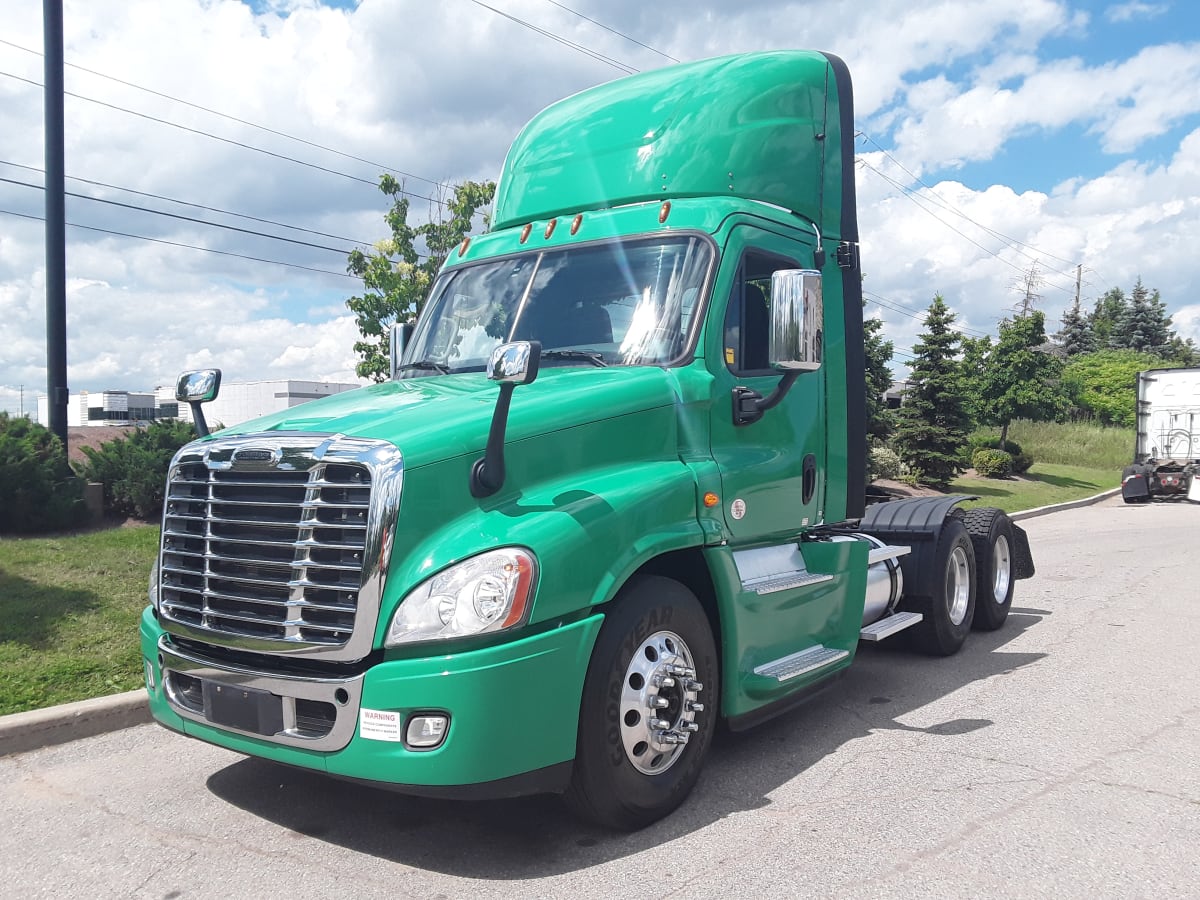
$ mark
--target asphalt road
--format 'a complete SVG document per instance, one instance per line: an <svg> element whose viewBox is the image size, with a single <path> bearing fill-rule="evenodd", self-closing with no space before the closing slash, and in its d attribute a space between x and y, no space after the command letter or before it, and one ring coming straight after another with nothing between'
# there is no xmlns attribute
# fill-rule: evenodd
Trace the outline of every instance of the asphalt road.
<svg viewBox="0 0 1200 900"><path fill-rule="evenodd" d="M473 804L412 799L308 775L190 741L150 724L0 760L0 894L9 897L170 898L291 897L1085 897L1200 897L1200 673L1196 664L1200 590L1196 576L1200 506L1125 507L1118 500L1026 521L1040 574L1019 584L1014 611L1002 632L974 636L956 658L929 661L890 646L865 647L847 676L803 709L745 734L719 736L698 791L676 815L635 835L613 835L576 822L552 798Z"/></svg>

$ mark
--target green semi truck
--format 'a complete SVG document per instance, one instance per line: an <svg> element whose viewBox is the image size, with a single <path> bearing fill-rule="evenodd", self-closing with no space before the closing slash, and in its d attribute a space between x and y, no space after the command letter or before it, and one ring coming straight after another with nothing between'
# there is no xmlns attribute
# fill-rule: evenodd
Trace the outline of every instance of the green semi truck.
<svg viewBox="0 0 1200 900"><path fill-rule="evenodd" d="M1025 534L998 509L959 510L959 496L865 504L865 387L850 74L836 56L794 50L730 56L648 72L592 88L544 109L518 136L502 169L490 231L464 240L447 261L414 328L397 328L392 380L219 431L182 448L170 466L160 554L140 628L151 710L166 728L253 756L427 796L492 797L558 791L578 813L615 828L637 829L676 809L694 785L719 721L737 731L796 706L853 663L859 643L901 634L926 653L954 654L973 628L1000 628L1012 603L1014 582L1034 571ZM217 371L181 375L178 395L197 409L218 390Z"/></svg>

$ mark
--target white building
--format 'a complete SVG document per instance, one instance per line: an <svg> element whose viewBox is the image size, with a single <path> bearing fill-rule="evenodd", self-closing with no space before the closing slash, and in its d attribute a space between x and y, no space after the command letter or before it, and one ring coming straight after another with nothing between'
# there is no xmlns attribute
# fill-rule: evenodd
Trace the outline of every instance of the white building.
<svg viewBox="0 0 1200 900"><path fill-rule="evenodd" d="M346 383L288 380L222 383L218 398L204 406L205 418L210 423L232 426L259 416L292 408L305 402L356 388L361 385ZM190 406L175 399L174 385L156 388L154 392L109 391L72 393L68 400L67 415L69 427L93 425L129 425L148 422L161 418L177 418L191 422L192 418ZM41 395L38 399L38 421L45 425L50 424L47 398Z"/></svg>
<svg viewBox="0 0 1200 900"><path fill-rule="evenodd" d="M206 421L211 425L232 426L260 416L288 409L308 401L359 388L360 384L290 380L222 383L217 399L203 406ZM175 386L159 387L155 392L160 418L176 417L186 421L193 421L189 404L175 401Z"/></svg>
<svg viewBox="0 0 1200 900"><path fill-rule="evenodd" d="M155 393L107 390L100 392L83 391L69 395L67 407L67 427L77 427L93 425L128 425L152 421L158 417ZM38 396L37 420L44 425L50 424L47 396Z"/></svg>

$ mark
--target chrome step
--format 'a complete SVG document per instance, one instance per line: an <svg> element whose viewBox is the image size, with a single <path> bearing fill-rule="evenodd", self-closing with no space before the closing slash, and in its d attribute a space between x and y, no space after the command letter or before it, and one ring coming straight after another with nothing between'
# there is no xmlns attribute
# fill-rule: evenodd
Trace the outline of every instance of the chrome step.
<svg viewBox="0 0 1200 900"><path fill-rule="evenodd" d="M830 574L819 574L803 572L792 572L746 587L752 587L756 594L763 595L780 591L832 581L835 577Z"/></svg>
<svg viewBox="0 0 1200 900"><path fill-rule="evenodd" d="M835 663L849 656L849 651L816 645L809 648L755 668L754 674L766 677L772 677L781 682Z"/></svg>
<svg viewBox="0 0 1200 900"><path fill-rule="evenodd" d="M868 564L871 565L887 560L895 559L900 556L906 555L910 553L912 548L909 546L888 545L883 547L873 548L869 551Z"/></svg>
<svg viewBox="0 0 1200 900"><path fill-rule="evenodd" d="M924 615L914 612L900 612L879 620L861 629L859 639L867 641L880 641L922 621Z"/></svg>

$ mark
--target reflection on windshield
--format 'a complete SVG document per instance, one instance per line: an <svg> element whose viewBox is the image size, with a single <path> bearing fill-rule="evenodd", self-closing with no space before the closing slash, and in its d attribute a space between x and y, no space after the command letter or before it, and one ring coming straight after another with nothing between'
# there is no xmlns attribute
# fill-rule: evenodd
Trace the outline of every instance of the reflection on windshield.
<svg viewBox="0 0 1200 900"><path fill-rule="evenodd" d="M604 244L545 251L468 266L444 274L437 283L405 354L405 362L422 361L427 365L406 370L404 378L437 374L433 363L452 371L482 370L496 345L513 340L539 340L544 351L584 351L588 353L550 353L548 365L662 365L678 359L687 345L711 254L708 244L698 237L615 241Z"/></svg>

